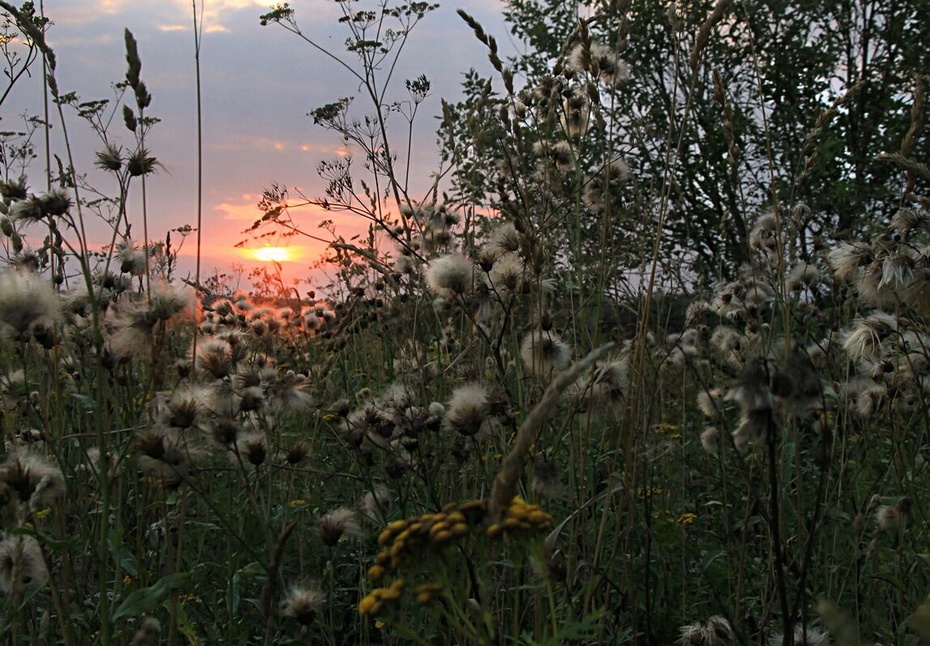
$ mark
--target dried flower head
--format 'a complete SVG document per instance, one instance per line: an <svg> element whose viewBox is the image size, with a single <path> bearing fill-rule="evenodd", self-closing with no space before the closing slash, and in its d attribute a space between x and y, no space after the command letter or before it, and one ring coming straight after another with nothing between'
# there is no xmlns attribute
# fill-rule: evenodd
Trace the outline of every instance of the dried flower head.
<svg viewBox="0 0 930 646"><path fill-rule="evenodd" d="M319 519L317 523L319 534L324 544L330 547L335 546L344 535L355 536L360 535L361 531L358 512L347 508L338 508L328 512Z"/></svg>
<svg viewBox="0 0 930 646"><path fill-rule="evenodd" d="M26 535L18 535L5 537L0 544L0 591L9 594L15 590L23 591L32 585L43 585L47 582L49 573L46 564L40 545L34 537Z"/></svg>
<svg viewBox="0 0 930 646"><path fill-rule="evenodd" d="M499 255L519 252L521 245L521 237L513 223L507 222L497 227L491 234L487 245Z"/></svg>
<svg viewBox="0 0 930 646"><path fill-rule="evenodd" d="M254 432L241 437L236 444L236 454L253 466L258 467L264 463L268 453L268 444L267 439L263 433Z"/></svg>
<svg viewBox="0 0 930 646"><path fill-rule="evenodd" d="M474 436L487 427L489 420L490 410L489 393L483 385L476 383L470 383L455 389L446 408L446 414L443 420L442 427L448 431L452 431L465 436Z"/></svg>
<svg viewBox="0 0 930 646"><path fill-rule="evenodd" d="M285 617L295 619L301 626L309 626L313 622L326 600L325 594L319 589L315 587L299 586L290 589L280 606L280 612Z"/></svg>
<svg viewBox="0 0 930 646"><path fill-rule="evenodd" d="M829 634L825 630L809 627L805 630L804 625L798 625L795 629L793 639L790 643L794 646L828 646L830 642ZM784 635L780 634L769 637L768 646L782 646L785 642Z"/></svg>
<svg viewBox="0 0 930 646"><path fill-rule="evenodd" d="M629 68L626 62L621 59L613 48L603 43L593 42L587 48L584 43L577 45L572 51L566 63L567 68L577 73L589 72L593 74L597 74L604 83L610 85L616 85L628 79L630 75Z"/></svg>
<svg viewBox="0 0 930 646"><path fill-rule="evenodd" d="M136 447L139 454L139 465L141 470L155 482L170 490L178 488L184 481L190 470L193 452L179 435L166 429L150 428L140 433L136 438Z"/></svg>
<svg viewBox="0 0 930 646"><path fill-rule="evenodd" d="M699 622L681 627L679 632L680 636L676 643L680 646L714 646L734 643L736 635L729 621L722 616L712 616L703 625Z"/></svg>
<svg viewBox="0 0 930 646"><path fill-rule="evenodd" d="M876 360L880 353L886 340L898 331L898 321L893 315L878 311L864 318L858 318L854 321L852 329L847 331L843 334L842 347L854 361L865 359Z"/></svg>
<svg viewBox="0 0 930 646"><path fill-rule="evenodd" d="M462 296L472 291L474 268L473 263L467 258L459 254L449 254L432 262L426 270L426 280L429 287L436 294L442 296L456 295Z"/></svg>
<svg viewBox="0 0 930 646"><path fill-rule="evenodd" d="M49 282L36 273L22 269L8 269L0 273L0 334L21 341L28 340L34 327L40 323L48 327L54 327L61 319L61 301Z"/></svg>
<svg viewBox="0 0 930 646"><path fill-rule="evenodd" d="M22 504L34 511L50 505L65 494L65 482L61 470L39 455L27 450L21 450L8 456L0 468L0 503L14 501Z"/></svg>
<svg viewBox="0 0 930 646"><path fill-rule="evenodd" d="M535 330L525 337L521 345L521 358L526 369L533 375L546 377L555 371L561 371L568 367L571 360L572 352L571 347L560 338L554 331Z"/></svg>
<svg viewBox="0 0 930 646"><path fill-rule="evenodd" d="M861 242L842 242L828 253L827 259L837 278L844 280L853 279L861 269L871 264L874 260L874 252L869 244Z"/></svg>

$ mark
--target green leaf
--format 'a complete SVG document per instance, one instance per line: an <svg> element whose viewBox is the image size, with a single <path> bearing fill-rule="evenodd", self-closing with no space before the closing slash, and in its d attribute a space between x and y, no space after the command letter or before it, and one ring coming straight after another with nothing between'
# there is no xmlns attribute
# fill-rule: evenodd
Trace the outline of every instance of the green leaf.
<svg viewBox="0 0 930 646"><path fill-rule="evenodd" d="M150 611L159 605L162 598L173 590L184 588L190 584L191 578L190 573L177 573L163 577L152 586L135 591L128 596L114 613L113 620L115 621L127 616L136 616Z"/></svg>
<svg viewBox="0 0 930 646"><path fill-rule="evenodd" d="M94 412L97 407L97 402L93 399L87 396L75 392L72 396L81 406L85 411L90 412Z"/></svg>

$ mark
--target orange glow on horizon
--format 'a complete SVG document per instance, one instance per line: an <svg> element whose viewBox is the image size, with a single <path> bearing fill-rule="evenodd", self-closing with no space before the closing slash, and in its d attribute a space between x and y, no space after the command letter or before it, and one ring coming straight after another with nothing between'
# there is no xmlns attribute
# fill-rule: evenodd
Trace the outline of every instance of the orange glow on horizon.
<svg viewBox="0 0 930 646"><path fill-rule="evenodd" d="M285 247L264 247L252 250L250 255L256 260L266 262L286 262L294 260L294 255L290 249Z"/></svg>

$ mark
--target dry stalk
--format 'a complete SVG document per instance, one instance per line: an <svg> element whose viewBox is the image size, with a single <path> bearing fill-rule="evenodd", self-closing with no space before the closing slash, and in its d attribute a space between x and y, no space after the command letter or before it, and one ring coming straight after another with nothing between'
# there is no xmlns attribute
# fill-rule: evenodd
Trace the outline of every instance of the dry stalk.
<svg viewBox="0 0 930 646"><path fill-rule="evenodd" d="M498 520L502 511L512 500L516 494L517 485L524 469L526 458L541 429L550 416L562 393L570 385L586 370L616 345L612 342L591 351L587 356L553 379L548 386L541 399L531 411L518 430L511 450L504 460L492 486L489 504L489 510L492 521Z"/></svg>

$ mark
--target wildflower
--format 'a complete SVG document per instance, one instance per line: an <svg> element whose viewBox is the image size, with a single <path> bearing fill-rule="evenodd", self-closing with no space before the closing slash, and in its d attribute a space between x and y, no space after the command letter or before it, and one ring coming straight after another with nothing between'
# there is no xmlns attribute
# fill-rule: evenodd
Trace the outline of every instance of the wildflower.
<svg viewBox="0 0 930 646"><path fill-rule="evenodd" d="M453 431L465 436L474 436L487 427L490 413L490 399L488 391L483 385L476 383L469 383L454 390L446 409L446 413L441 426L448 431Z"/></svg>
<svg viewBox="0 0 930 646"><path fill-rule="evenodd" d="M682 525L689 525L694 523L697 519L697 515L691 512L687 513L681 514L677 520L678 523Z"/></svg>
<svg viewBox="0 0 930 646"><path fill-rule="evenodd" d="M70 208L72 203L70 198L64 190L54 189L48 193L41 196L32 195L16 202L11 206L9 212L11 219L29 223L42 221L46 218L60 216L67 212Z"/></svg>
<svg viewBox="0 0 930 646"><path fill-rule="evenodd" d="M280 612L285 617L295 619L300 625L305 626L312 624L319 611L325 603L326 599L325 594L317 587L299 586L291 588L280 606Z"/></svg>
<svg viewBox="0 0 930 646"><path fill-rule="evenodd" d="M65 494L65 482L61 470L39 455L24 450L11 454L0 467L0 506L7 501L16 501L25 505L32 511L51 505Z"/></svg>
<svg viewBox="0 0 930 646"><path fill-rule="evenodd" d="M391 502L391 497L390 492L387 487L382 484L378 483L373 486L373 491L369 491L364 494L358 504L359 513L367 520L374 523L380 522L380 518Z"/></svg>
<svg viewBox="0 0 930 646"><path fill-rule="evenodd" d="M426 270L426 280L429 287L433 292L441 296L450 295L463 296L472 290L474 267L471 261L459 254L449 254L432 262Z"/></svg>
<svg viewBox="0 0 930 646"><path fill-rule="evenodd" d="M279 414L286 414L299 415L304 414L314 405L314 398L308 391L310 383L303 374L291 373L278 377L270 382L268 386L267 396L272 410Z"/></svg>
<svg viewBox="0 0 930 646"><path fill-rule="evenodd" d="M344 535L356 536L360 534L360 527L357 512L346 508L337 508L323 515L318 521L317 525L320 536L324 544L330 547L335 546L342 537Z"/></svg>
<svg viewBox="0 0 930 646"><path fill-rule="evenodd" d="M168 403L164 422L170 427L181 429L186 429L192 427L195 423L202 404L194 394L188 391L176 391Z"/></svg>
<svg viewBox="0 0 930 646"><path fill-rule="evenodd" d="M36 325L41 324L49 328L56 326L61 317L61 301L49 283L37 274L27 270L15 269L8 269L0 273L0 334L22 341L26 341Z"/></svg>
<svg viewBox="0 0 930 646"><path fill-rule="evenodd" d="M911 208L900 208L892 217L890 223L890 228L894 230L900 235L904 235L908 232L919 227L927 226L927 215L925 212L916 210Z"/></svg>
<svg viewBox="0 0 930 646"><path fill-rule="evenodd" d="M887 531L897 529L901 518L898 508L896 506L882 505L875 511L875 517L876 525L881 529Z"/></svg>
<svg viewBox="0 0 930 646"><path fill-rule="evenodd" d="M248 412L260 409L264 404L264 394L261 387L255 386L243 389L240 393L239 408L240 412Z"/></svg>
<svg viewBox="0 0 930 646"><path fill-rule="evenodd" d="M155 328L158 323L168 321L176 316L193 318L195 306L193 299L193 292L174 288L167 283L152 287L147 298L140 298L132 302L123 304L116 312L112 320L114 331L109 340L112 351L119 357L128 357L138 353L148 347L152 341Z"/></svg>
<svg viewBox="0 0 930 646"><path fill-rule="evenodd" d="M720 616L712 616L703 625L699 622L681 627L679 632L680 636L677 642L678 646L715 646L719 644L732 643L736 638L735 633L729 621Z"/></svg>
<svg viewBox="0 0 930 646"><path fill-rule="evenodd" d="M521 357L525 367L531 373L538 376L548 376L551 372L564 370L570 364L572 351L570 346L561 339L554 331L535 330L525 337L521 345Z"/></svg>
<svg viewBox="0 0 930 646"><path fill-rule="evenodd" d="M0 590L6 594L16 591L22 591L32 585L43 585L47 582L49 574L39 543L34 537L26 535L7 536L0 544Z"/></svg>
<svg viewBox="0 0 930 646"><path fill-rule="evenodd" d="M16 180L0 181L0 194L6 201L15 200L21 200L27 197L26 176L21 176Z"/></svg>

